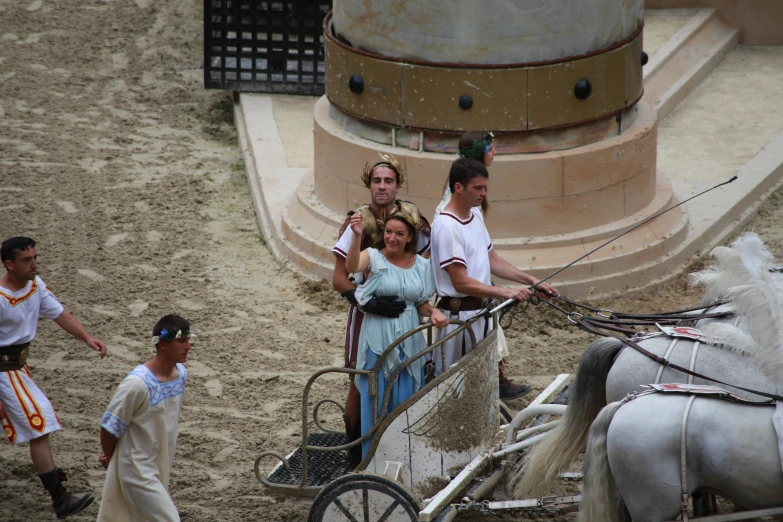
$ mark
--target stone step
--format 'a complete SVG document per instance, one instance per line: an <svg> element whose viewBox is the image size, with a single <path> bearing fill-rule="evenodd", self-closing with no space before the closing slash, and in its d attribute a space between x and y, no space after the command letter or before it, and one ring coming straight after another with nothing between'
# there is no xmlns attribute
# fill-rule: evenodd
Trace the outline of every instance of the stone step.
<svg viewBox="0 0 783 522"><path fill-rule="evenodd" d="M739 31L727 25L719 18L716 10L711 8L699 9L692 18L650 57L644 69L645 96L651 101L658 112L659 120L663 119L710 73L737 44L739 39Z"/></svg>

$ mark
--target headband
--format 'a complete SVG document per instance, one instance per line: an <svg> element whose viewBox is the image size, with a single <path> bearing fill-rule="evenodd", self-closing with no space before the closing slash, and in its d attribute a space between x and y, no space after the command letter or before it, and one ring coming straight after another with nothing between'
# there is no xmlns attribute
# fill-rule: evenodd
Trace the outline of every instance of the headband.
<svg viewBox="0 0 783 522"><path fill-rule="evenodd" d="M172 342L174 339L185 338L195 339L196 335L192 333L190 329L179 330L175 332L171 331L171 332L166 329L162 329L159 335L153 336L152 340L153 344L157 345L161 341Z"/></svg>
<svg viewBox="0 0 783 522"><path fill-rule="evenodd" d="M421 225L421 221L419 220L417 221L414 216L403 207L401 207L396 209L387 215L384 221L385 222L392 218L396 218L397 217L401 218L413 228L416 235L418 235L420 231Z"/></svg>
<svg viewBox="0 0 783 522"><path fill-rule="evenodd" d="M379 153L379 155L383 160L372 165L368 162L365 165L361 180L368 189L370 187L372 172L379 167L386 167L392 169L397 174L398 180L398 188L401 188L404 184L406 178L405 177L404 171L397 159L390 155Z"/></svg>

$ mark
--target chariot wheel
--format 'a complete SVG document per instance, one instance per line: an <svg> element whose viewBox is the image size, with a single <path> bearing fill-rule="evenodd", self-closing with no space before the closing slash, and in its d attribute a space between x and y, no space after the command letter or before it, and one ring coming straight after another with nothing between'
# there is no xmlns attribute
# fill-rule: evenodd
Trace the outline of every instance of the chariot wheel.
<svg viewBox="0 0 783 522"><path fill-rule="evenodd" d="M350 474L339 478L324 487L315 499L309 512L308 522L417 522L419 506L410 494L400 485L381 476L365 474Z"/></svg>

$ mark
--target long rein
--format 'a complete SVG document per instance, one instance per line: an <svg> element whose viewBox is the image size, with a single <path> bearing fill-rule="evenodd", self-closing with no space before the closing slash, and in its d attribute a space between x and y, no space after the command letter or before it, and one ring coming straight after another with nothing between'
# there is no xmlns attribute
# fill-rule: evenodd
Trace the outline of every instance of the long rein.
<svg viewBox="0 0 783 522"><path fill-rule="evenodd" d="M703 309L703 307L667 313L653 314L628 314L599 309L574 301L559 295L541 301L533 295L525 304L543 302L564 314L573 323L583 330L604 337L612 337L658 363L691 376L719 384L728 386L771 399L783 401L783 396L753 390L714 379L675 364L641 347L631 338L619 336L617 332L630 336L635 336L639 333L633 326L648 326L680 324L684 321L691 321L706 318L724 317L732 312L724 312L693 314L686 313ZM610 239L535 283L530 289L535 291L538 286L604 247L676 208L715 189L731 183L737 179L736 175L726 181L715 185L651 216L627 230ZM508 315L509 320L505 328L509 328L516 312L519 301L509 300L492 309L486 308L468 321L469 324L481 317L490 317L497 312L502 312L499 319L502 326L503 318ZM575 307L585 310L590 313L570 311L552 302L556 300L561 301Z"/></svg>
<svg viewBox="0 0 783 522"><path fill-rule="evenodd" d="M752 389L729 383L702 374L676 364L642 347L632 338L640 333L631 326L637 326L678 325L685 321L692 321L710 318L718 318L733 315L732 311L693 314L688 313L706 309L701 307L654 314L632 314L600 309L558 295L548 299L540 299L533 296L529 302L536 306L543 303L565 315L568 320L582 330L595 335L614 338L657 363L690 376L741 390L756 395L783 402L783 396ZM514 310L519 302L511 306L506 306L501 313L501 323L506 315L510 317L504 328L509 328L517 311ZM566 309L554 301L559 301L586 311L585 313ZM710 306L719 306L727 302L718 302ZM626 336L621 336L618 332Z"/></svg>

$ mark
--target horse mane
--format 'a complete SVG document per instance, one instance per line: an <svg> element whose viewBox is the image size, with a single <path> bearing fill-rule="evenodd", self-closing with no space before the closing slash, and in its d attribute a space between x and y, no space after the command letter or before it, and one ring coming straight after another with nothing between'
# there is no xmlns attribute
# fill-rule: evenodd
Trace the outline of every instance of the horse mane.
<svg viewBox="0 0 783 522"><path fill-rule="evenodd" d="M720 246L712 250L710 254L715 262L703 270L690 274L689 278L691 285L704 287L705 292L699 304L707 306L715 302L728 299L728 291L739 283L738 281L748 282L751 278L750 274L743 262L740 252L732 248Z"/></svg>
<svg viewBox="0 0 783 522"><path fill-rule="evenodd" d="M705 299L728 299L737 315L741 317L743 328L727 324L711 324L703 329L709 343L750 354L761 371L773 378L783 375L783 274L774 270L774 259L756 233L747 233L728 247L718 247L710 253L715 260L715 264L702 271L691 275L691 282L706 287Z"/></svg>

